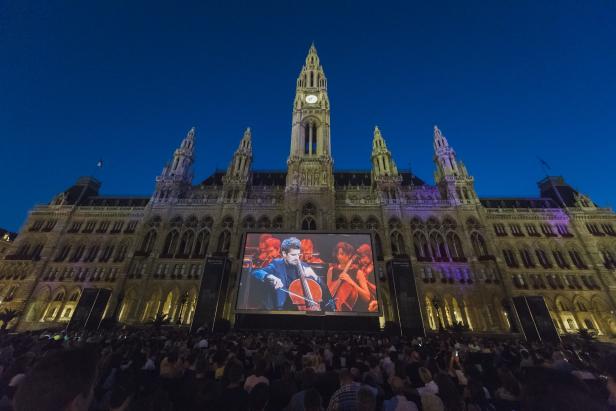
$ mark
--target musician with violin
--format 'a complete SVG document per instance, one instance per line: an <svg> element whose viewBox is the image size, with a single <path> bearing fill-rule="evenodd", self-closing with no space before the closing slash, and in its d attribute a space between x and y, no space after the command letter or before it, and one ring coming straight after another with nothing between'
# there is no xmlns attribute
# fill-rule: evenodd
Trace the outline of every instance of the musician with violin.
<svg viewBox="0 0 616 411"><path fill-rule="evenodd" d="M327 288L319 277L308 264L301 261L301 241L293 236L282 241L280 248L282 258L275 258L265 267L252 271L253 277L265 284L267 289L262 302L262 308L268 310L327 311L334 311L334 306Z"/></svg>
<svg viewBox="0 0 616 411"><path fill-rule="evenodd" d="M371 298L370 291L365 273L359 269L359 260L354 248L351 244L344 242L338 242L335 248L335 256L338 262L331 265L327 273L327 284L336 305L337 311L368 311L368 303Z"/></svg>

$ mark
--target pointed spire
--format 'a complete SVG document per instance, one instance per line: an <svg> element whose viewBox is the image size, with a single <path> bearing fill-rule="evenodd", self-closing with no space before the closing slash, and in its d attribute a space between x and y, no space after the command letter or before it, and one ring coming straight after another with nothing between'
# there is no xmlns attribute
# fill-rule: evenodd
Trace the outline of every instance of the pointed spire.
<svg viewBox="0 0 616 411"><path fill-rule="evenodd" d="M377 125L374 129L372 154L371 157L373 165L372 172L373 178L386 176L390 177L394 177L398 176L398 173L396 165L394 161L391 157L391 154L387 148L385 141Z"/></svg>
<svg viewBox="0 0 616 411"><path fill-rule="evenodd" d="M447 140L440 130L437 125L434 125L434 146L435 150L439 150L439 149L448 147L449 146Z"/></svg>
<svg viewBox="0 0 616 411"><path fill-rule="evenodd" d="M375 126L374 130L373 139L373 153L377 151L388 151L387 148L385 140L382 135L380 130L378 126Z"/></svg>
<svg viewBox="0 0 616 411"><path fill-rule="evenodd" d="M310 47L307 54L305 61L304 69L317 70L322 70L322 68L320 64L320 61L315 44L313 42Z"/></svg>
<svg viewBox="0 0 616 411"><path fill-rule="evenodd" d="M186 136L183 140L180 146L181 149L186 149L191 151L192 152L194 146L195 134L195 127L193 126L188 132Z"/></svg>
<svg viewBox="0 0 616 411"><path fill-rule="evenodd" d="M251 135L252 137L251 128L247 127L244 132L243 136L237 151L247 151L247 154L251 155Z"/></svg>

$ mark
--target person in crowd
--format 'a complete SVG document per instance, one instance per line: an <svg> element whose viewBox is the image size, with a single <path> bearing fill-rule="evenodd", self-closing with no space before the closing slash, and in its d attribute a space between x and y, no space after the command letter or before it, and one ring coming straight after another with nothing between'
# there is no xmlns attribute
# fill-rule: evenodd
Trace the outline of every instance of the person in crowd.
<svg viewBox="0 0 616 411"><path fill-rule="evenodd" d="M388 383L393 394L391 399L384 401L383 407L383 411L417 411L418 409L417 405L413 402L408 400L405 395L405 388L403 380L399 376L394 376L389 379Z"/></svg>
<svg viewBox="0 0 616 411"><path fill-rule="evenodd" d="M262 383L269 386L269 379L265 376L266 372L267 362L263 359L259 359L255 365L254 373L249 376L246 380L244 384L244 388L249 394L255 385Z"/></svg>
<svg viewBox="0 0 616 411"><path fill-rule="evenodd" d="M98 375L97 370L98 358L93 350L83 349L52 352L38 362L17 389L13 403L15 411L88 411L94 398L94 390Z"/></svg>
<svg viewBox="0 0 616 411"><path fill-rule="evenodd" d="M418 371L420 377L423 383L422 387L417 388L418 395L433 394L439 394L439 388L437 384L433 379L432 374L428 368L424 367L420 367Z"/></svg>
<svg viewBox="0 0 616 411"><path fill-rule="evenodd" d="M362 385L354 381L351 372L346 368L340 369L339 376L340 388L336 391L335 391L330 400L327 410L330 411L348 411L357 409L359 406L358 392L361 386Z"/></svg>
<svg viewBox="0 0 616 411"><path fill-rule="evenodd" d="M0 334L0 380L2 392L0 411L42 410L129 411L263 410L267 411L346 410L418 409L422 411L496 411L616 410L616 357L609 356L610 345L582 346L566 342L554 344L540 342L528 343L513 339L494 341L490 339L442 334L423 337L336 332L250 331L232 330L218 333L202 330L194 335L183 329L161 328L153 329L124 327L120 329L72 332L56 340L53 332ZM12 380L15 384L13 399L9 397ZM459 355L452 365L451 359L457 351ZM205 337L207 346L197 344ZM607 383L598 377L607 375ZM525 358L531 358L533 363L525 363Z"/></svg>

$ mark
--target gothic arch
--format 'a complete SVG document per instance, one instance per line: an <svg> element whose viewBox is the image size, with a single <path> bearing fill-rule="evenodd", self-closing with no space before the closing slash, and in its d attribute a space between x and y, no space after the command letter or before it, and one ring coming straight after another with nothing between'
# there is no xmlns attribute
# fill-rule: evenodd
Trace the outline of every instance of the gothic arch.
<svg viewBox="0 0 616 411"><path fill-rule="evenodd" d="M42 286L36 293L33 298L25 318L26 321L30 322L34 322L42 320L42 316L44 315L44 311L49 304L51 300L51 290L49 286Z"/></svg>
<svg viewBox="0 0 616 411"><path fill-rule="evenodd" d="M222 228L230 229L233 227L234 223L233 217L232 217L228 215L223 218L221 225Z"/></svg>
<svg viewBox="0 0 616 411"><path fill-rule="evenodd" d="M465 256L461 240L460 239L456 232L450 230L447 234L447 243L449 254L453 260L461 260L465 258Z"/></svg>
<svg viewBox="0 0 616 411"><path fill-rule="evenodd" d="M393 256L401 256L406 255L406 249L404 239L401 233L397 230L393 230L390 235L391 248Z"/></svg>
<svg viewBox="0 0 616 411"><path fill-rule="evenodd" d="M149 255L152 251L154 247L156 240L157 236L157 232L156 229L152 228L146 234L146 235L143 240L142 244L141 251L147 255Z"/></svg>
<svg viewBox="0 0 616 411"><path fill-rule="evenodd" d="M483 236L480 232L476 231L471 231L471 242L474 252L477 257L484 257L489 255L486 242Z"/></svg>
<svg viewBox="0 0 616 411"><path fill-rule="evenodd" d="M335 221L336 230L347 230L348 228L348 223L346 217L342 216L338 216Z"/></svg>
<svg viewBox="0 0 616 411"><path fill-rule="evenodd" d="M214 223L214 221L212 217L210 216L203 216L201 220L200 225L203 228L207 228L211 229L213 227Z"/></svg>
<svg viewBox="0 0 616 411"><path fill-rule="evenodd" d="M301 223L302 230L312 231L317 229L316 217L317 213L317 209L312 202L306 202L302 208L302 225Z"/></svg>
<svg viewBox="0 0 616 411"><path fill-rule="evenodd" d="M184 224L185 227L189 227L191 228L196 227L197 223L198 225L198 220L196 216L193 214L191 214L185 219Z"/></svg>
<svg viewBox="0 0 616 411"><path fill-rule="evenodd" d="M260 217L257 223L257 227L260 229L270 229L272 226L271 222L268 216L264 215Z"/></svg>
<svg viewBox="0 0 616 411"><path fill-rule="evenodd" d="M377 230L380 228L380 224L378 218L374 217L376 216L370 215L372 216L369 216L366 222L366 228L370 230Z"/></svg>
<svg viewBox="0 0 616 411"><path fill-rule="evenodd" d="M431 259L430 249L427 238L424 232L420 231L416 231L413 235L413 240L415 253L417 258L423 260L427 260Z"/></svg>
<svg viewBox="0 0 616 411"><path fill-rule="evenodd" d="M283 227L283 218L281 215L277 215L279 216L274 217L272 224L272 228L275 229L282 229Z"/></svg>
<svg viewBox="0 0 616 411"><path fill-rule="evenodd" d="M436 261L445 261L449 260L449 258L446 247L445 242L441 234L437 231L432 231L429 236L431 249L431 253L433 257Z"/></svg>
<svg viewBox="0 0 616 411"><path fill-rule="evenodd" d="M179 237L179 233L177 229L173 229L166 236L163 248L161 255L164 256L173 256L177 248Z"/></svg>
<svg viewBox="0 0 616 411"><path fill-rule="evenodd" d="M243 218L242 225L243 229L247 230L254 229L256 226L256 222L253 216L251 215L249 215Z"/></svg>
<svg viewBox="0 0 616 411"><path fill-rule="evenodd" d="M359 230L363 229L363 221L360 216L354 215L351 220L350 223L350 229L353 230Z"/></svg>
<svg viewBox="0 0 616 411"><path fill-rule="evenodd" d="M182 235L179 243L179 247L176 256L180 257L187 257L191 254L195 237L195 232L191 229L187 229Z"/></svg>
<svg viewBox="0 0 616 411"><path fill-rule="evenodd" d="M209 244L211 233L209 229L203 228L198 234L196 238L195 245L193 252L193 256L201 258L206 256L207 251Z"/></svg>
<svg viewBox="0 0 616 411"><path fill-rule="evenodd" d="M228 253L230 248L231 237L231 233L229 229L224 229L220 234L218 240L217 251L221 253Z"/></svg>
<svg viewBox="0 0 616 411"><path fill-rule="evenodd" d="M162 293L160 287L154 287L150 294L148 299L145 304L143 311L142 319L143 321L152 320L155 318L158 312L161 301L161 295Z"/></svg>

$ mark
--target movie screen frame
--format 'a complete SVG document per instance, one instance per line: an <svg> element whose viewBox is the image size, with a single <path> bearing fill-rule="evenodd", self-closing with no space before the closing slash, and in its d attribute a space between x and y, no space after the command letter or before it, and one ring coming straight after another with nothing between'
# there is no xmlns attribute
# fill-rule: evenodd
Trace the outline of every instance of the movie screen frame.
<svg viewBox="0 0 616 411"><path fill-rule="evenodd" d="M382 315L382 302L380 302L377 266L377 261L375 253L373 233L368 231L350 232L335 232L315 231L305 232L252 231L244 233L241 251L241 264L239 270L235 305L235 312L241 314L304 315L346 316L365 317L377 317ZM340 312L329 308L339 304L337 298L333 302L329 299L321 305L320 309L309 309L305 310L293 309L285 309L247 308L250 304L249 295L252 290L247 288L247 282L265 287L248 271L255 258L255 254L260 250L259 246L260 240L264 235L269 235L279 241L271 241L270 248L273 252L277 245L279 254L282 240L287 238L294 237L301 240L320 236L331 237L326 243L335 246L346 238L353 241L344 241L356 247L363 244L369 244L370 249L369 253L372 271L369 277L372 281L370 287L373 291L370 295L368 305L373 304L364 311L345 311L342 305ZM310 263L310 267L317 266L313 271L321 279L322 289L330 289L327 285L327 273L331 265L330 261L335 261L337 257L333 253L334 248L328 251L311 253L311 258L316 256L320 263ZM257 246L249 244L249 236L256 236L260 239L256 241ZM353 259L359 259L356 250ZM322 253L327 259L320 259ZM282 255L278 254L277 259L281 259ZM328 308L323 308L329 302ZM365 248L363 255L367 255ZM249 249L254 248L254 253ZM350 265L354 264L346 262Z"/></svg>

